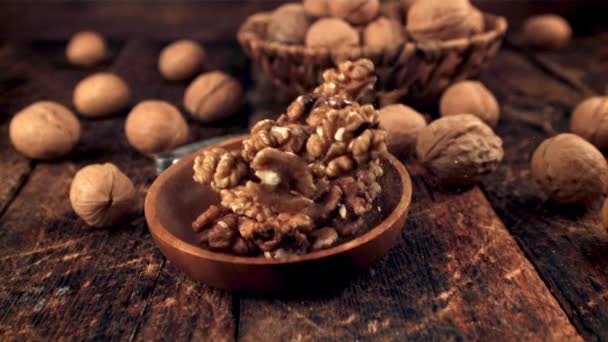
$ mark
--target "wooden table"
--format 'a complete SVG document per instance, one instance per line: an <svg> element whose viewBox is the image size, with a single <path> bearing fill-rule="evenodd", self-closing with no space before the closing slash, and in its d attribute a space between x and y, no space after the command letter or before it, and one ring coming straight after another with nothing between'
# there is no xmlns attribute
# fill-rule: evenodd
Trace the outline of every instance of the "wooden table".
<svg viewBox="0 0 608 342"><path fill-rule="evenodd" d="M113 57L108 63L93 70L112 70L129 80L134 102L148 98L161 98L180 106L185 84L164 82L155 68L161 46L178 37L189 36L204 41L209 55L208 69L222 69L241 76L250 90L249 66L234 39L235 28L249 13L276 6L276 2L195 1L190 4L154 2L144 5L130 2L38 3L25 5L21 2L5 3L0 9L0 171L0 340L74 339L169 340L265 340L295 341L322 340L465 339L608 340L608 234L599 223L600 202L583 211L548 203L530 175L529 161L534 148L552 132L565 130L572 107L587 96L604 93L608 74L608 31L598 28L579 35L569 47L561 52L533 54L507 44L480 78L497 96L502 106L502 118L496 132L504 139L505 159L499 170L475 187L459 191L445 191L416 163L408 162L414 185L413 207L399 242L388 255L344 287L316 296L251 297L213 289L189 279L163 257L150 238L141 210L132 221L111 229L89 229L71 210L67 194L72 177L79 168L91 163L113 161L135 181L142 198L155 175L152 162L129 148L123 133L124 115L104 120L82 120L83 137L75 152L66 159L51 163L30 161L12 149L6 132L11 115L34 100L51 99L70 106L73 86L92 71L75 68L66 63L63 53L68 36L78 29L94 27L109 37ZM244 115L231 122L205 126L192 123L194 140L246 129L249 119ZM246 114L255 117L269 107L255 96Z"/></svg>

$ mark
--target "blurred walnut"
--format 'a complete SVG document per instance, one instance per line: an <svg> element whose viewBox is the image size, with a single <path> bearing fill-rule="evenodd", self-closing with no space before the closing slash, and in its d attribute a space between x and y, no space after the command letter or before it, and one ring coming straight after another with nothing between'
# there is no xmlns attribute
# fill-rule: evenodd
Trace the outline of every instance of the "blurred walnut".
<svg viewBox="0 0 608 342"><path fill-rule="evenodd" d="M307 47L321 47L331 49L337 49L358 46L360 42L359 32L342 19L334 18L322 18L312 24L307 33L305 41Z"/></svg>
<svg viewBox="0 0 608 342"><path fill-rule="evenodd" d="M377 78L373 63L367 59L361 59L356 61L346 61L339 64L337 68L328 69L323 74L323 83L313 91L316 93L326 96L340 96L344 97L348 100L362 102L368 99L373 91Z"/></svg>
<svg viewBox="0 0 608 342"><path fill-rule="evenodd" d="M213 148L204 150L201 155L196 157L193 165L194 175L194 180L199 183L210 185L214 190L218 191L222 189L227 189L236 187L241 181L248 171L248 166L242 159L238 151L233 151L229 152L221 148Z"/></svg>
<svg viewBox="0 0 608 342"><path fill-rule="evenodd" d="M404 11L401 3L397 0L388 0L386 1L381 1L379 11L379 16L384 17L390 20L396 21L402 28L405 22L405 11Z"/></svg>
<svg viewBox="0 0 608 342"><path fill-rule="evenodd" d="M345 19L347 21L353 24L364 24L374 19L378 13L380 5L380 0L331 0L329 3L329 11L332 16Z"/></svg>
<svg viewBox="0 0 608 342"><path fill-rule="evenodd" d="M548 139L542 142L533 154L531 162L532 174L548 197L557 202L564 204L572 204L587 205L599 198L605 193L608 185L608 165L603 155L592 145L577 135L565 133Z"/></svg>
<svg viewBox="0 0 608 342"><path fill-rule="evenodd" d="M266 32L268 39L282 43L289 44L303 44L305 40L306 34L310 25L311 21L306 12L303 5L291 3L280 6L272 13L269 19Z"/></svg>
<svg viewBox="0 0 608 342"><path fill-rule="evenodd" d="M388 149L392 154L402 157L408 156L414 151L418 134L427 124L425 118L419 113L410 107L400 104L395 104L384 107L378 111L380 127L384 129L387 133L386 141Z"/></svg>
<svg viewBox="0 0 608 342"><path fill-rule="evenodd" d="M205 59L205 52L202 46L196 41L188 39L181 39L170 44L163 49L160 54L158 64L158 69L165 79L172 81L179 81L187 79L198 73L202 69Z"/></svg>
<svg viewBox="0 0 608 342"><path fill-rule="evenodd" d="M128 84L120 77L112 73L100 72L87 77L78 83L75 88L73 95L74 106L82 116L94 118L107 116L118 113L128 105L130 98L130 90Z"/></svg>
<svg viewBox="0 0 608 342"><path fill-rule="evenodd" d="M469 0L425 0L421 1L416 1L410 8L407 15L407 29L411 37L418 41L441 40L447 40L467 37L482 32L484 28L483 16L479 11L470 4Z"/></svg>
<svg viewBox="0 0 608 342"><path fill-rule="evenodd" d="M401 5L406 14L408 12L411 7L417 0L400 0Z"/></svg>
<svg viewBox="0 0 608 342"><path fill-rule="evenodd" d="M136 201L136 192L131 180L114 165L109 163L104 164L95 164L87 166L77 172L71 184L69 197L73 209L89 226L100 227L110 226L118 223L127 216L135 209Z"/></svg>
<svg viewBox="0 0 608 342"><path fill-rule="evenodd" d="M183 103L185 108L192 114L193 118L201 122L206 123L225 119L239 112L243 104L243 91L241 85L238 81L226 74L219 71L215 71L202 74L193 80L186 90L184 96Z"/></svg>
<svg viewBox="0 0 608 342"><path fill-rule="evenodd" d="M466 185L476 182L481 176L491 173L497 168L503 157L502 140L493 133L492 129L475 116L468 114L460 114L443 117L433 122L419 132L417 140L416 150L419 160L445 184L460 185Z"/></svg>
<svg viewBox="0 0 608 342"><path fill-rule="evenodd" d="M570 125L570 130L574 133L582 137L594 145L601 150L608 149L608 99L604 96L595 96L586 99L577 105L572 114Z"/></svg>
<svg viewBox="0 0 608 342"><path fill-rule="evenodd" d="M310 16L317 17L323 17L329 15L329 2L333 0L304 0L303 5L306 11Z"/></svg>
<svg viewBox="0 0 608 342"><path fill-rule="evenodd" d="M12 119L9 126L9 135L12 143L17 150L30 158L36 159L47 160L58 158L63 156L70 152L79 141L81 134L81 129L79 121L71 111L62 105L49 101L40 101L30 105L18 112Z"/></svg>
<svg viewBox="0 0 608 342"><path fill-rule="evenodd" d="M168 151L183 144L188 140L189 130L188 125L177 108L167 102L158 100L145 100L136 105L128 115L125 124L125 133L130 144L139 151L148 155L152 155Z"/></svg>
<svg viewBox="0 0 608 342"><path fill-rule="evenodd" d="M500 109L497 101L493 94L480 82L476 81L460 81L450 86L443 94L440 101L440 111L442 116L461 114L471 114L476 116L490 126L495 127L498 122L500 114Z"/></svg>
<svg viewBox="0 0 608 342"><path fill-rule="evenodd" d="M393 47L405 42L404 29L399 22L384 17L380 17L367 25L363 33L363 40L365 45L381 48Z"/></svg>
<svg viewBox="0 0 608 342"><path fill-rule="evenodd" d="M73 35L68 44L66 50L66 55L70 63L76 65L86 67L90 67L103 61L107 56L107 48L105 40L99 33L92 31L82 31Z"/></svg>
<svg viewBox="0 0 608 342"><path fill-rule="evenodd" d="M570 41L572 34L572 30L567 20L560 16L551 14L547 14L545 15L540 15L529 18L523 23L523 39L525 44L535 48L553 50L565 47Z"/></svg>

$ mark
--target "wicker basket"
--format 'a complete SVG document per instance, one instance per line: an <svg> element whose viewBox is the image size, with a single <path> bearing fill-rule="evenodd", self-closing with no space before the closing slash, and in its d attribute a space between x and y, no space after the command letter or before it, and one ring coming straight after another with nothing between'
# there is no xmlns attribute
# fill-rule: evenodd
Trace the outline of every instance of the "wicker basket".
<svg viewBox="0 0 608 342"><path fill-rule="evenodd" d="M487 31L472 37L447 41L436 41L421 43L408 42L397 46L381 49L364 46L332 51L325 48L311 48L299 45L290 45L264 40L264 34L267 25L268 13L259 13L248 18L238 31L238 39L245 52L263 72L272 80L275 85L293 95L301 94L312 90L319 84L322 70L336 66L340 61L367 58L374 62L379 77L377 88L378 99L381 104L393 103L405 99L415 102L424 102L437 99L447 86L456 81L477 77L484 66L490 62L499 49L507 29L507 22L505 18L483 13Z"/></svg>

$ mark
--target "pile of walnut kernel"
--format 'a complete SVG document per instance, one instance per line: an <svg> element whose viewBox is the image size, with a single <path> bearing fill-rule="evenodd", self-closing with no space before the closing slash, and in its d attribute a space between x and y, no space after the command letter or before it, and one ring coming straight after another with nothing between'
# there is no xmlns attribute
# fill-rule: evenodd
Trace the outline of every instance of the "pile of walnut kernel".
<svg viewBox="0 0 608 342"><path fill-rule="evenodd" d="M262 253L270 258L301 254L333 246L340 241L360 234L364 227L364 216L374 208L374 202L382 190L377 180L383 173L379 159L386 151L385 132L378 128L378 114L372 105L362 105L357 102L370 94L376 81L373 63L364 59L353 62L345 62L323 74L324 83L312 93L298 97L277 120L263 120L256 124L243 142L240 150L230 151L220 148L207 149L195 159L194 168L194 181L209 186L221 196L221 206L211 206L194 221L193 229L200 234L201 244L209 249L243 255L257 255Z"/></svg>

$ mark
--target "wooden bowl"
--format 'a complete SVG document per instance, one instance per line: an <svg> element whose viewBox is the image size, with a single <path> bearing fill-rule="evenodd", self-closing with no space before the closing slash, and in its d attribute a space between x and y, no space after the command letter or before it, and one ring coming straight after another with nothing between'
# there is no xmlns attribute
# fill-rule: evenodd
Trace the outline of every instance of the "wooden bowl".
<svg viewBox="0 0 608 342"><path fill-rule="evenodd" d="M307 47L303 45L292 45L266 40L265 34L270 16L269 11L251 15L241 26L237 35L240 45L256 66L281 90L292 96L309 92L320 84L322 72L344 61L365 58L369 59L374 63L378 77L376 92L379 102L383 105L403 101L407 103L426 104L436 101L448 86L458 81L477 77L482 69L494 58L501 45L508 26L506 18L484 13L485 31L471 37L442 41L417 42L411 41L385 48L366 46L349 47L340 49L329 49L322 47Z"/></svg>
<svg viewBox="0 0 608 342"><path fill-rule="evenodd" d="M243 257L209 251L197 246L197 238L191 227L192 221L210 205L219 203L219 197L208 187L195 183L192 178L192 163L198 153L194 153L169 168L157 178L148 191L145 203L145 215L152 237L164 255L189 276L214 287L251 293L272 293L305 289L313 291L323 288L329 284L346 280L356 271L368 266L376 259L386 254L395 243L404 225L410 204L412 191L410 177L403 165L393 155L388 155L381 161L386 174L379 181L385 191L380 197L378 205L379 209L371 220L379 223L359 237L331 248L303 255L279 259L269 259L262 257ZM240 137L209 147L239 148L244 137Z"/></svg>

